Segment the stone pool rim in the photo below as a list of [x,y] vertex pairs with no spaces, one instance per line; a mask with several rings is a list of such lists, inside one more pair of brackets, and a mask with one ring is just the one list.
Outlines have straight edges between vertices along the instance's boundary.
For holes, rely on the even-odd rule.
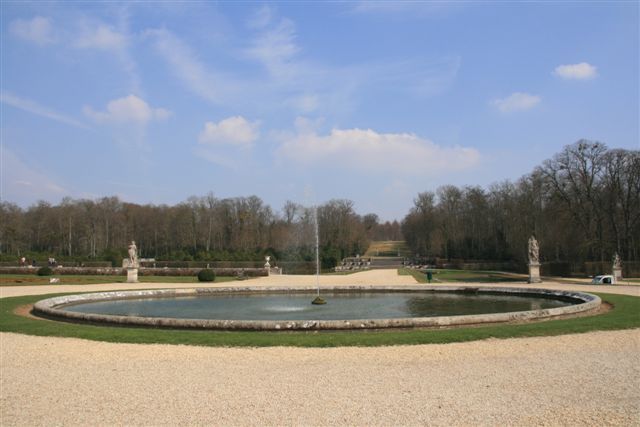
[[321,288],[321,293],[378,292],[424,292],[498,295],[502,294],[526,297],[531,296],[577,302],[568,306],[534,310],[500,313],[429,317],[413,317],[377,319],[323,320],[244,320],[190,319],[113,315],[65,311],[64,306],[100,301],[151,298],[191,297],[203,295],[239,293],[244,294],[260,294],[305,293],[316,292],[317,288],[307,287],[230,287],[142,290],[114,291],[81,294],[65,295],[41,300],[34,304],[34,314],[49,318],[74,322],[101,324],[108,326],[138,326],[152,328],[214,330],[288,331],[295,330],[353,330],[403,328],[441,328],[506,323],[518,323],[549,319],[597,311],[602,301],[598,296],[584,292],[535,288],[520,288],[481,286],[429,286],[423,285],[401,286],[372,286],[353,285]]

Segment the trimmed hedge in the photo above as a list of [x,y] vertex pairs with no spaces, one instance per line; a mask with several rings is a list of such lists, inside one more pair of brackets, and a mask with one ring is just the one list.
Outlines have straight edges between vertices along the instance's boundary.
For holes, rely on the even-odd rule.
[[211,269],[203,269],[198,272],[197,276],[199,281],[202,282],[211,282],[215,281],[216,277],[216,276],[215,272]]
[[40,276],[51,276],[53,273],[52,269],[50,267],[46,266],[42,267],[37,270],[37,275]]
[[[57,275],[95,275],[118,276],[126,275],[126,269],[120,268],[102,268],[80,267],[57,267],[52,271]],[[139,276],[196,276],[201,269],[197,268],[140,268],[138,272]],[[232,277],[242,275],[248,277],[253,277],[268,276],[267,270],[263,268],[215,268],[213,270],[217,276],[228,276]],[[38,269],[33,267],[0,267],[0,274],[37,274]]]

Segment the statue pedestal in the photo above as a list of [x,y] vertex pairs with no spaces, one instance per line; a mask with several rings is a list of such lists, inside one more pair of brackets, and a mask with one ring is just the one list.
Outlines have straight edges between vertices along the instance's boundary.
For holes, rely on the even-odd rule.
[[132,267],[128,267],[127,270],[127,283],[138,283],[138,268]]
[[614,282],[612,283],[616,283],[621,280],[622,280],[622,268],[618,267],[613,267],[613,272]]
[[529,276],[528,283],[541,283],[542,281],[540,277],[540,264],[538,263],[530,263],[529,266]]

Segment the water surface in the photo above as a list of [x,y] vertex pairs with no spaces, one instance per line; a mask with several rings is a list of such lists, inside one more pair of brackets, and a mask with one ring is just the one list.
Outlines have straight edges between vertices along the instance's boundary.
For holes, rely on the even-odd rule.
[[102,314],[149,317],[161,317],[191,319],[240,320],[326,320],[379,319],[447,316],[510,312],[552,308],[571,305],[571,303],[548,298],[506,295],[478,295],[424,292],[388,292],[334,293],[328,292],[321,294],[328,304],[319,306],[310,304],[316,293],[274,294],[221,294],[192,297],[158,298],[115,300],[80,304],[64,307],[69,311]]

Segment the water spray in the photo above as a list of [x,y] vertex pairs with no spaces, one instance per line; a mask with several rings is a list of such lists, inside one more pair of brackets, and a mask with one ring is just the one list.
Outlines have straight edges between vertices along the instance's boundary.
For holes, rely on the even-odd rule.
[[319,247],[319,230],[318,221],[317,206],[314,206],[314,215],[315,237],[315,244],[316,266],[316,278],[317,294],[316,298],[312,302],[313,305],[319,305],[326,304],[326,300],[320,297],[320,287],[319,280],[320,270]]

